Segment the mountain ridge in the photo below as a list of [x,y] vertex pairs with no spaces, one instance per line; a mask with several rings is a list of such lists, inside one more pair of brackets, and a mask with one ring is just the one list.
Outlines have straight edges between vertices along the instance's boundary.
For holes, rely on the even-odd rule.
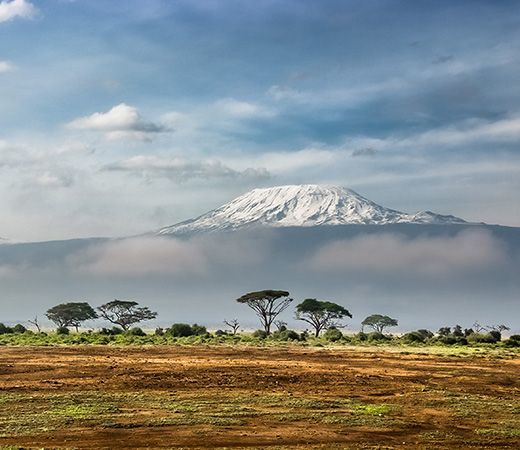
[[437,214],[430,211],[421,211],[411,214],[383,207],[350,189],[328,185],[307,184],[309,185],[289,185],[255,189],[244,194],[221,206],[195,218],[162,228],[154,233],[158,235],[178,235],[205,232],[236,230],[258,226],[279,227],[311,227],[325,225],[380,225],[404,223],[427,224],[469,224],[464,220],[455,216]]

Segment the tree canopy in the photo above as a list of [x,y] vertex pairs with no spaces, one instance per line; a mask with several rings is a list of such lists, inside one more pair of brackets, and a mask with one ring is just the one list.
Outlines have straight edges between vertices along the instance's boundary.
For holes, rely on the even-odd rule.
[[72,326],[76,328],[76,331],[83,321],[97,318],[98,316],[95,310],[86,302],[70,302],[57,305],[47,310],[46,317],[53,322],[60,328],[65,328]]
[[350,312],[342,306],[332,302],[326,301],[321,301],[312,298],[308,298],[296,306],[296,319],[304,321],[310,324],[314,329],[317,338],[322,330],[335,326],[339,326],[338,321],[346,317],[353,318]]
[[365,326],[369,326],[375,330],[376,332],[383,333],[383,330],[388,327],[393,327],[398,325],[398,321],[388,316],[378,314],[374,314],[367,317],[363,320],[362,325]]
[[152,311],[147,307],[139,307],[137,302],[131,301],[117,300],[109,302],[98,307],[100,313],[100,317],[116,325],[118,325],[125,331],[134,324],[147,320],[151,320],[157,317],[157,313]]
[[263,290],[247,293],[237,299],[237,302],[245,304],[255,311],[267,335],[270,334],[272,325],[277,316],[286,309],[293,300],[293,299],[289,297],[289,292],[281,290]]

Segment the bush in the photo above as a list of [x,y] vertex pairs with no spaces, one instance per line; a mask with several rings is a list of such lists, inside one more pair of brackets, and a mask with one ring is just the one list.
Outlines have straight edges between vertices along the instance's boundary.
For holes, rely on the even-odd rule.
[[17,333],[19,334],[23,333],[27,331],[27,328],[21,324],[16,324],[13,328],[12,326],[12,331],[13,333]]
[[56,330],[56,334],[61,335],[68,335],[70,332],[68,328],[66,327],[58,327]]
[[286,329],[284,330],[277,331],[272,334],[272,338],[276,340],[283,341],[299,341],[300,337],[300,335],[295,331]]
[[391,338],[387,336],[386,337],[383,333],[377,332],[372,332],[367,334],[367,341],[370,342],[378,342],[391,340]]
[[407,333],[406,334],[402,336],[402,340],[406,343],[424,343],[429,339],[431,339],[434,335],[431,331],[424,329],[421,329]]
[[166,333],[174,337],[185,337],[192,336],[193,332],[192,328],[189,324],[181,323],[174,323],[170,328],[166,330]]
[[5,324],[1,323],[0,324],[0,334],[8,334],[13,333],[13,329],[11,327],[7,327]]
[[228,334],[224,331],[220,329],[216,330],[214,334],[218,337],[227,335]]
[[260,339],[265,339],[267,338],[267,334],[265,330],[257,330],[251,335],[255,338]]
[[206,328],[207,327],[196,324],[191,325],[192,335],[200,336],[209,334],[208,333]]
[[127,330],[125,334],[131,336],[146,336],[146,334],[141,328],[137,327],[130,328],[132,329]]
[[367,334],[363,332],[359,332],[358,334],[354,336],[355,339],[362,342],[366,341],[368,339],[368,335]]
[[163,336],[164,334],[164,329],[160,327],[157,327],[154,332],[154,335],[159,336]]
[[472,333],[467,337],[467,341],[471,343],[488,343],[493,344],[497,342],[496,336],[495,336],[490,333]]
[[115,326],[110,329],[104,328],[101,329],[99,333],[103,335],[113,336],[123,334],[124,332],[125,331],[121,328]]
[[402,336],[402,340],[406,343],[424,343],[425,341],[425,337],[421,334],[416,331],[411,332],[407,333],[406,334]]
[[520,347],[520,335],[513,335],[508,338],[510,339],[505,340],[504,343],[507,347]]
[[342,339],[343,335],[341,331],[338,329],[334,327],[330,327],[323,335],[324,339],[330,342],[336,342]]

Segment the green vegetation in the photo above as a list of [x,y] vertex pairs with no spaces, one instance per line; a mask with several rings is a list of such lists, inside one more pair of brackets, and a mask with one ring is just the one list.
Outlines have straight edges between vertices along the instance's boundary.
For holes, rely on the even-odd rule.
[[98,307],[100,317],[115,325],[119,326],[126,331],[133,325],[146,320],[151,320],[157,317],[157,313],[152,311],[147,307],[139,307],[137,302],[133,301],[125,301],[116,299],[116,300],[109,302]]
[[308,298],[296,306],[296,319],[303,321],[311,325],[314,329],[316,338],[323,329],[327,329],[339,326],[339,321],[345,317],[349,317],[352,318],[352,314],[342,306],[332,302]]
[[48,319],[55,323],[58,329],[66,329],[72,326],[78,331],[78,329],[84,321],[95,319],[98,317],[94,309],[86,302],[70,302],[57,305],[47,310],[46,315]]
[[362,322],[362,326],[368,326],[374,329],[375,332],[382,334],[385,328],[398,326],[398,321],[386,315],[374,314],[365,318]]
[[393,416],[401,409],[396,405],[366,403],[346,398],[319,398],[303,396],[288,397],[284,394],[259,392],[252,395],[248,392],[208,394],[177,394],[169,392],[109,392],[84,391],[76,393],[0,393],[0,437],[22,436],[33,433],[48,433],[62,429],[88,425],[109,428],[127,428],[172,425],[182,426],[205,425],[216,427],[247,424],[261,418],[263,423],[285,423],[306,421],[315,424],[340,424],[354,426],[374,426],[389,425],[395,420]]
[[293,299],[289,297],[289,292],[280,290],[264,290],[247,293],[237,299],[237,303],[245,304],[254,311],[260,320],[266,334],[268,336],[271,332],[271,327],[277,316],[285,310],[293,300]]

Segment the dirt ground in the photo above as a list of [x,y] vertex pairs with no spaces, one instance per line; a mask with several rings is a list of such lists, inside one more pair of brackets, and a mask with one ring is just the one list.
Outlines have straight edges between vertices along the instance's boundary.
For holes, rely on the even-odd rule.
[[172,346],[126,347],[77,346],[73,347],[0,347],[0,448],[65,448],[98,449],[190,448],[324,448],[385,448],[453,449],[474,448],[520,448],[520,357],[492,355],[478,356],[443,355],[371,348],[232,347],[199,345],[191,347]]

